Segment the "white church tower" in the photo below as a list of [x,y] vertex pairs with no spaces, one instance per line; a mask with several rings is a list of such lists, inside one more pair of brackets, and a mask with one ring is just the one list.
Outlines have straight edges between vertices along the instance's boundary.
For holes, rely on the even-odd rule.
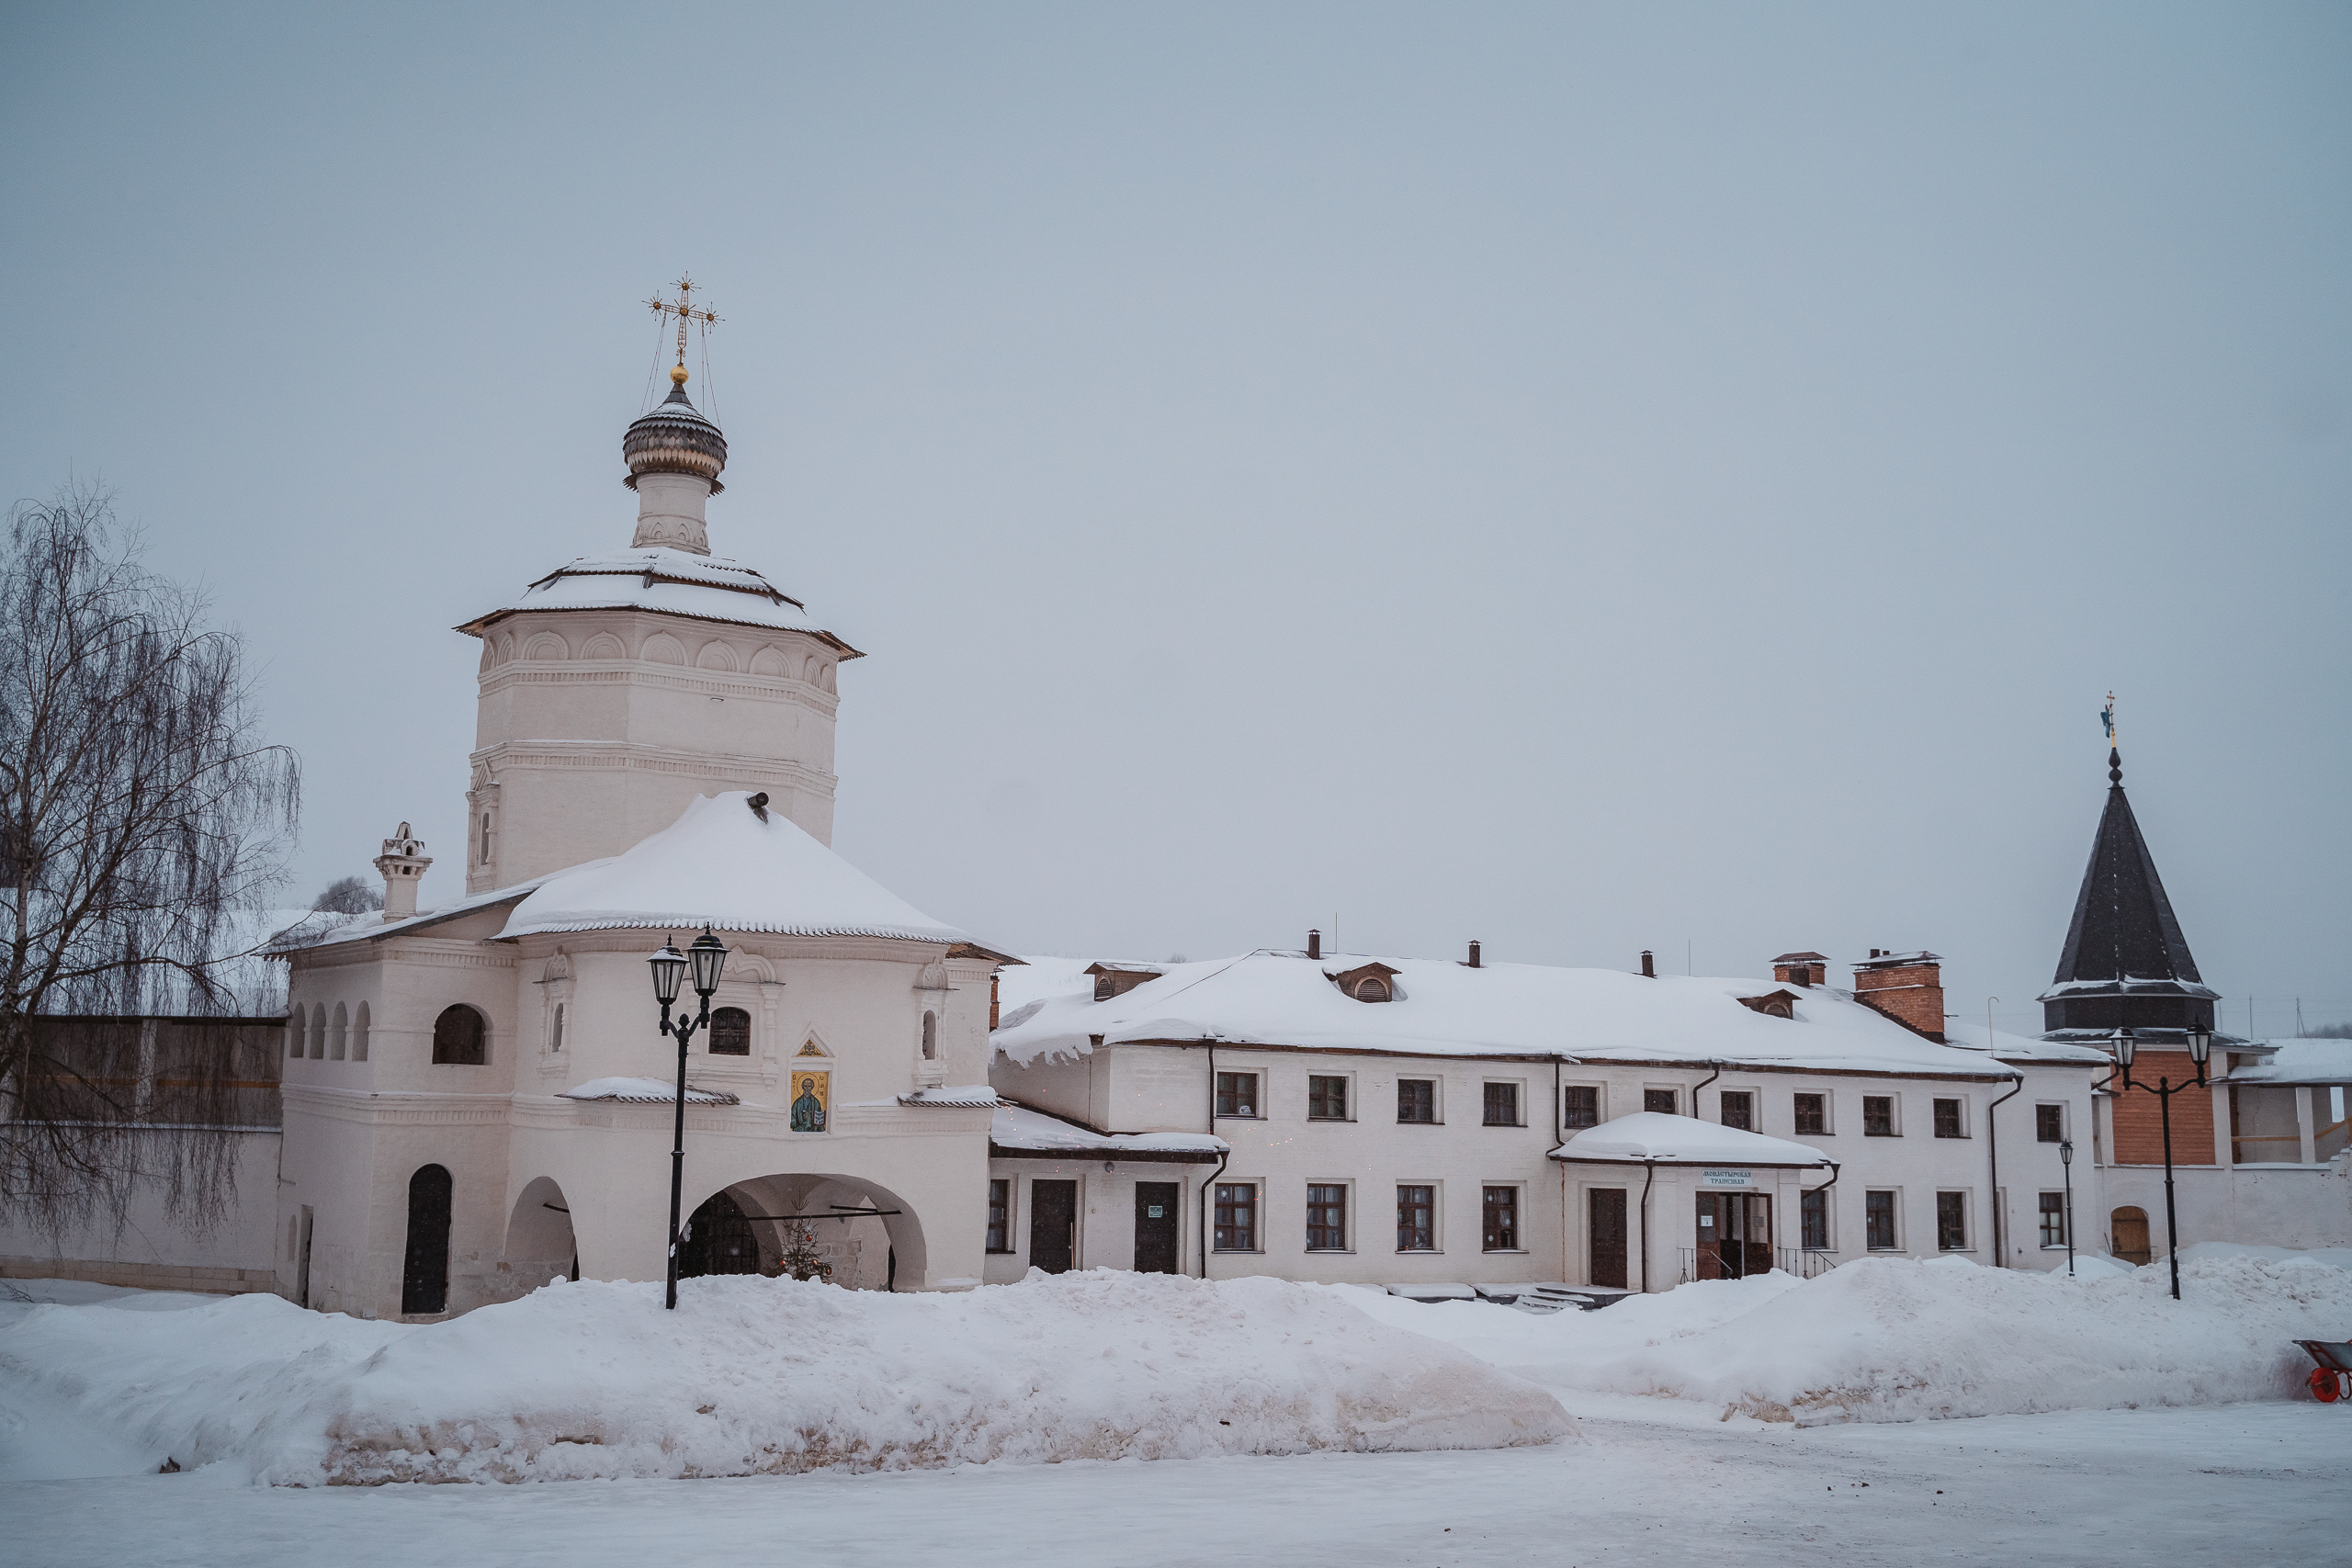
[[705,509],[728,458],[724,434],[687,400],[682,351],[668,399],[629,425],[621,445],[639,513],[629,549],[579,558],[458,629],[481,638],[476,748],[471,756],[466,886],[469,895],[531,880],[565,866],[616,854],[672,822],[694,798],[724,790],[755,790],[821,843],[830,843],[836,781],[833,766],[838,664],[862,656],[749,566],[709,553]]

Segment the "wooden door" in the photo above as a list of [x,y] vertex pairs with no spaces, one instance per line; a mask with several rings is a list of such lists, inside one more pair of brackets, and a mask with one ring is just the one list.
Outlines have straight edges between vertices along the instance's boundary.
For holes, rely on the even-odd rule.
[[1136,1183],[1135,1212],[1135,1271],[1171,1274],[1178,1272],[1179,1245],[1178,1221],[1180,1189],[1178,1182],[1139,1182]]
[[449,1235],[452,1210],[453,1179],[445,1167],[432,1163],[417,1169],[410,1182],[401,1304],[402,1314],[432,1314],[445,1312],[447,1299]]
[[1725,1278],[1724,1238],[1728,1226],[1730,1206],[1720,1193],[1702,1192],[1696,1195],[1695,1247],[1693,1278],[1702,1281]]
[[1055,1275],[1074,1268],[1077,1181],[1037,1179],[1030,1183],[1031,1232],[1028,1264]]
[[2144,1210],[2132,1205],[2113,1211],[2110,1222],[2112,1254],[2118,1260],[2143,1267],[2153,1261],[2148,1219]]
[[1771,1269],[1773,1263],[1770,1199],[1768,1194],[1753,1193],[1734,1201],[1745,1210],[1740,1237],[1744,1249],[1741,1272],[1743,1276],[1765,1274]]
[[1588,1284],[1620,1289],[1627,1288],[1628,1266],[1627,1191],[1623,1189],[1593,1189],[1589,1190],[1589,1258]]

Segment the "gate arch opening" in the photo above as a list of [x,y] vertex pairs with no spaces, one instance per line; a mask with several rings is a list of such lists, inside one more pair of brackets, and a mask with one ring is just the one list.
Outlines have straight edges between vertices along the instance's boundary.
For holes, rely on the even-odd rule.
[[550,1178],[539,1177],[526,1184],[510,1214],[503,1252],[514,1294],[527,1293],[560,1275],[571,1280],[578,1278],[578,1250],[570,1208],[560,1186]]
[[448,1260],[453,1189],[452,1174],[439,1164],[427,1164],[413,1173],[409,1187],[401,1311],[403,1314],[436,1314],[447,1311],[448,1292]]
[[[922,1288],[927,1278],[927,1254],[922,1224],[912,1207],[888,1190],[864,1179],[840,1174],[792,1172],[745,1179],[712,1196],[731,1202],[757,1247],[756,1270],[774,1273],[786,1248],[789,1226],[805,1224],[820,1255],[832,1269],[831,1282],[850,1289],[886,1290]],[[681,1249],[681,1275],[684,1277],[688,1246],[700,1245],[691,1238]]]

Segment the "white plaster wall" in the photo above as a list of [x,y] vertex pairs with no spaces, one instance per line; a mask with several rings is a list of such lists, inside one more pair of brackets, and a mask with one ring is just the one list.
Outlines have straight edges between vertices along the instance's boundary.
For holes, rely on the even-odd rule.
[[[591,859],[614,855],[671,824],[695,797],[734,789],[765,790],[775,808],[827,844],[831,831],[838,655],[810,634],[724,625],[637,610],[523,613],[485,630],[463,867],[469,893],[509,886]],[[479,825],[485,811],[492,818],[490,860],[482,858]]]
[[0,1276],[90,1279],[187,1290],[266,1289],[276,1269],[275,1246],[280,1134],[274,1131],[220,1134],[230,1146],[232,1194],[227,1213],[218,1224],[198,1230],[171,1217],[161,1185],[143,1182],[136,1189],[120,1228],[100,1216],[55,1236],[12,1218],[0,1221]]
[[1079,1182],[1077,1268],[1132,1269],[1135,1260],[1136,1183],[1174,1184],[1178,1190],[1178,1273],[1199,1274],[1200,1201],[1216,1168],[1214,1163],[1091,1159],[992,1159],[988,1175],[1011,1182],[1007,1249],[986,1256],[984,1279],[987,1283],[1014,1283],[1024,1277],[1029,1267],[1030,1184],[1038,1179],[1066,1179]]

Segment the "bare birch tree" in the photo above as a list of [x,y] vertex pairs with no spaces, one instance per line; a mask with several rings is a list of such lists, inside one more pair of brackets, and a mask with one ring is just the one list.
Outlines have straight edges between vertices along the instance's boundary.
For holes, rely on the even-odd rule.
[[[204,1027],[236,1011],[227,978],[238,956],[266,939],[255,918],[282,874],[299,809],[299,764],[290,750],[262,742],[238,637],[206,625],[205,600],[143,570],[101,491],[67,490],[53,502],[13,507],[0,571],[0,1208],[53,1235],[105,1215],[119,1225],[135,1188],[155,1184],[173,1220],[200,1228],[218,1221],[233,1193],[233,1146],[220,1129],[253,1121],[254,1063],[239,1061],[238,1031]],[[176,1015],[174,1047],[158,1060],[154,1018]]]

